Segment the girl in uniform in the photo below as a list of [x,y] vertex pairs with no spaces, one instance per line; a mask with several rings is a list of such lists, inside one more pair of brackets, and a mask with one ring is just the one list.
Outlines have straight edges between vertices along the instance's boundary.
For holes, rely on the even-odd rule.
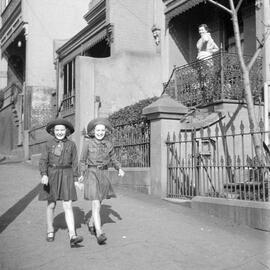
[[77,151],[75,143],[67,138],[71,134],[74,132],[73,125],[68,121],[64,119],[56,119],[56,120],[49,122],[46,127],[46,131],[54,137],[46,143],[45,147],[40,159],[39,166],[40,172],[42,177],[41,180],[43,187],[39,195],[39,200],[47,200],[47,235],[46,240],[50,242],[54,241],[55,235],[53,224],[54,212],[56,205],[56,201],[61,200],[65,214],[65,218],[68,229],[70,242],[70,246],[74,247],[79,243],[83,241],[82,237],[77,235],[75,230],[74,213],[73,215],[72,201],[76,201],[77,199],[75,184],[78,184],[78,160]]
[[116,197],[109,179],[108,179],[106,171],[110,162],[118,172],[119,176],[123,177],[124,173],[119,162],[117,161],[112,142],[108,140],[107,136],[109,131],[112,129],[110,122],[105,118],[97,118],[91,121],[90,121],[87,127],[88,138],[86,138],[84,142],[80,159],[80,167],[81,177],[79,178],[79,182],[84,182],[84,198],[91,201],[92,211],[92,215],[89,221],[86,222],[89,230],[92,235],[96,235],[97,239],[97,243],[101,245],[105,243],[107,239],[106,235],[102,232],[100,214],[101,204],[104,199],[109,199],[113,197]]

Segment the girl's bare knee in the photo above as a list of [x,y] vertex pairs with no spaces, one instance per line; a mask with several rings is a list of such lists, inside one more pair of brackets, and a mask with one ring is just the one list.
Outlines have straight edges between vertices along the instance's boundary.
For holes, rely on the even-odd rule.
[[93,200],[92,203],[92,211],[93,209],[96,210],[100,209],[100,201],[98,200]]
[[66,210],[71,210],[72,208],[72,202],[70,201],[63,201],[63,208],[66,212]]

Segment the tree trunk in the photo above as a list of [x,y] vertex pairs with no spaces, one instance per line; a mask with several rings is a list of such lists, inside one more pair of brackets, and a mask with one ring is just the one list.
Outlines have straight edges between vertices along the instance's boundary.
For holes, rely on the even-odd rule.
[[[243,77],[244,85],[245,98],[247,105],[248,116],[250,125],[250,127],[254,127],[254,131],[257,132],[259,131],[258,121],[256,119],[255,111],[254,102],[250,85],[249,70],[244,60],[242,49],[241,47],[240,34],[238,21],[237,12],[234,7],[232,3],[232,1],[230,1],[231,8],[232,14],[232,19],[237,49],[241,68]],[[261,140],[259,134],[253,134],[253,141],[255,152],[257,159],[260,163],[264,163],[264,159]]]

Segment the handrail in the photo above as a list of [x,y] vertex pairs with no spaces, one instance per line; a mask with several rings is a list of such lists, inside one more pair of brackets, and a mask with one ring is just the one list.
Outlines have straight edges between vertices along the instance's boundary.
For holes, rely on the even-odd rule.
[[176,69],[176,65],[174,65],[174,67],[170,76],[166,84],[163,89],[163,91],[161,95],[163,95],[165,92],[171,80],[173,75],[174,75]]
[[63,98],[57,111],[56,117],[58,117],[61,111],[63,106],[66,101],[71,99],[76,97],[74,96],[76,95],[72,95],[68,96],[64,98]]
[[11,94],[3,99],[6,99],[12,96],[12,94],[13,96],[15,91],[12,89],[16,88],[18,90],[18,94],[22,93],[22,89],[15,83],[10,84],[12,85],[7,86],[0,91],[3,91],[4,95],[9,90],[11,89]]
[[58,117],[60,112],[63,105],[64,100],[64,98],[61,102],[59,107],[57,111],[56,118]]

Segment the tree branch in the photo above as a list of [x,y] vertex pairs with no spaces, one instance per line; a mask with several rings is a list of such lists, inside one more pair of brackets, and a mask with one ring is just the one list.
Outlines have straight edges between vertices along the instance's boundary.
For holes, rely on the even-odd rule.
[[259,44],[258,48],[257,49],[251,59],[247,66],[248,70],[250,71],[257,58],[261,51],[264,46],[265,42],[265,40],[269,37],[270,33],[270,31],[267,31],[263,37],[261,41],[257,39]]
[[248,71],[250,71],[252,67],[260,53],[263,47],[263,45],[259,45],[259,46],[255,52],[247,66]]
[[244,0],[240,0],[237,5],[236,10],[237,13],[239,9],[243,1]]
[[232,11],[224,6],[220,4],[213,0],[206,0],[211,3],[212,3],[212,4],[217,6],[228,12],[230,14],[232,14]]

